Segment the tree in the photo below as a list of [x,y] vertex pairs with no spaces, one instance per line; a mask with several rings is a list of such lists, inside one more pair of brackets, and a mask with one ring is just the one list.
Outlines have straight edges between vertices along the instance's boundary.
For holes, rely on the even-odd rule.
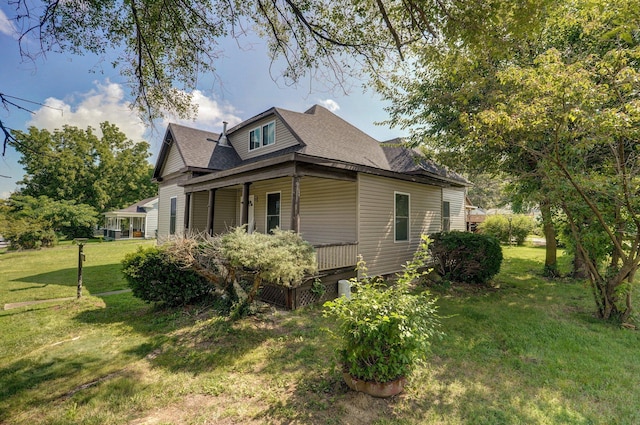
[[637,96],[639,87],[640,39],[637,27],[640,6],[637,2],[619,0],[603,4],[594,0],[577,0],[553,4],[536,17],[537,23],[524,31],[508,31],[510,16],[492,34],[504,34],[502,41],[495,43],[471,43],[458,34],[445,34],[438,44],[416,51],[416,60],[409,64],[409,72],[396,74],[389,86],[381,86],[392,102],[392,122],[416,129],[415,141],[433,143],[443,158],[449,155],[466,165],[501,171],[515,176],[522,194],[537,197],[547,217],[552,216],[553,208],[562,210],[566,216],[580,255],[587,265],[599,317],[627,320],[632,311],[631,297],[634,277],[640,258],[638,187],[639,183],[639,106]]
[[[545,272],[552,276],[557,274],[555,235],[551,211],[553,206],[545,195],[546,186],[538,167],[538,159],[518,146],[483,143],[471,140],[470,134],[473,130],[468,121],[468,116],[473,116],[500,101],[500,82],[497,72],[512,63],[530,63],[540,49],[541,22],[546,22],[547,2],[540,2],[541,7],[531,18],[536,24],[525,25],[527,30],[509,30],[523,20],[518,13],[511,17],[506,13],[512,6],[508,4],[495,6],[504,8],[504,23],[487,30],[484,39],[465,37],[463,29],[449,34],[431,45],[415,49],[415,60],[390,78],[389,83],[378,86],[383,94],[392,101],[390,124],[413,130],[412,142],[429,146],[439,161],[471,175],[502,176],[506,196],[516,210],[525,210],[524,205],[540,204],[547,243],[546,247]],[[545,139],[541,138],[535,142],[545,144]]]
[[609,3],[605,11],[598,2],[575,1],[549,20],[547,29],[551,47],[537,56],[533,62],[512,64],[496,73],[500,84],[495,93],[496,101],[485,109],[466,116],[472,142],[521,149],[538,160],[538,168],[550,184],[548,195],[564,211],[579,253],[586,264],[598,315],[605,319],[615,318],[626,322],[632,312],[633,281],[640,261],[640,200],[637,193],[640,182],[640,104],[637,99],[640,82],[640,42],[634,22],[640,14],[639,3],[622,0]]
[[13,194],[10,198],[0,202],[0,233],[10,241],[13,247],[29,249],[53,245],[59,235],[71,239],[77,237],[89,237],[93,235],[93,230],[98,222],[98,212],[92,207],[85,204],[77,204],[73,201],[56,201],[45,196],[35,197]]
[[[87,52],[103,56],[115,51],[116,59],[108,61],[128,78],[135,106],[149,120],[169,111],[185,116],[193,112],[189,94],[197,85],[199,74],[215,72],[217,60],[222,54],[218,43],[225,37],[239,38],[252,29],[268,40],[272,58],[282,58],[286,65],[281,75],[289,82],[296,82],[311,70],[319,71],[321,79],[341,85],[346,75],[358,75],[364,71],[379,76],[386,65],[393,70],[395,61],[409,52],[408,47],[433,42],[444,36],[454,36],[468,43],[496,44],[512,31],[525,32],[536,20],[537,10],[550,0],[525,1],[475,0],[444,2],[440,0],[405,0],[401,2],[386,0],[334,0],[196,0],[178,1],[134,0],[92,1],[79,6],[72,2],[54,0],[41,4],[36,0],[16,0],[14,20],[21,33],[20,45],[23,56],[33,57],[55,49],[82,55]],[[492,24],[508,22],[508,27],[500,27],[500,32],[486,32],[486,23]],[[33,36],[40,43],[30,43]]]
[[27,133],[16,131],[14,135],[17,141],[14,146],[22,156],[18,163],[24,166],[26,174],[21,182],[20,194],[36,197],[45,196],[57,200],[73,201],[77,204],[88,204],[100,212],[124,207],[138,201],[156,195],[157,189],[151,180],[153,167],[146,160],[150,156],[148,142],[133,143],[114,125],[105,122],[100,125],[102,137],[98,138],[91,126],[84,130],[71,126],[65,126],[60,130],[49,131],[31,127]]

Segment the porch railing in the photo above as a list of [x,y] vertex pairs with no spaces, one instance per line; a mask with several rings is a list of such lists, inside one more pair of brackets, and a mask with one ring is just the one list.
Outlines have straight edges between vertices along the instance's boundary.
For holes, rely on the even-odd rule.
[[320,244],[313,246],[316,250],[318,269],[320,271],[355,266],[357,262],[357,242],[344,242],[342,243]]

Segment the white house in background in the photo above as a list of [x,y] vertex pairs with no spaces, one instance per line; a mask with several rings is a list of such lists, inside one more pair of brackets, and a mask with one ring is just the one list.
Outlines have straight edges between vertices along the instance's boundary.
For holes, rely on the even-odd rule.
[[131,239],[136,238],[151,239],[156,238],[158,226],[158,207],[159,197],[153,197],[138,202],[126,208],[104,213],[104,237],[111,239]]
[[406,261],[411,259],[423,233],[429,234],[443,230],[466,230],[465,198],[468,181],[458,174],[434,163],[416,150],[405,147],[399,139],[381,143],[317,104],[302,114],[274,107],[235,126],[218,134],[174,124],[168,126],[154,172],[154,178],[159,184],[158,240],[188,230],[218,234],[234,226],[247,225],[249,232],[267,232],[276,227],[297,232],[316,247],[320,270],[354,269],[359,254],[363,256],[371,275],[382,275],[397,272]]

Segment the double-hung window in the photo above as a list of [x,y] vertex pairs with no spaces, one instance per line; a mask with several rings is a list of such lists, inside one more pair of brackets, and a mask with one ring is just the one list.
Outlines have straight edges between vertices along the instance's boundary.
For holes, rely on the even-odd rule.
[[176,232],[176,228],[177,208],[177,199],[176,197],[172,197],[171,199],[170,197],[170,211],[169,230],[169,234],[173,236]]
[[280,202],[281,194],[278,192],[274,193],[267,193],[267,202],[266,225],[266,232],[269,233],[275,228],[280,226]]
[[275,120],[254,129],[249,132],[249,151],[262,147],[260,146],[267,146],[275,143]]
[[446,201],[442,201],[442,232],[446,232],[450,231],[450,202]]
[[405,193],[395,192],[394,219],[394,239],[396,242],[409,241],[410,235],[410,195]]

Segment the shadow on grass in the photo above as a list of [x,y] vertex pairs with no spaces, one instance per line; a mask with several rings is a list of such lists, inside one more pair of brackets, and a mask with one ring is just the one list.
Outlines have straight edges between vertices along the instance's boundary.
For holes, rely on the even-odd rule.
[[[14,403],[19,403],[19,408],[32,407],[51,401],[62,396],[58,389],[49,383],[61,380],[68,379],[77,374],[83,369],[93,367],[99,360],[95,358],[84,356],[77,356],[73,360],[56,358],[40,359],[22,359],[0,369],[0,399],[2,403],[0,407],[0,422],[8,418],[12,407],[10,401],[15,398]],[[47,391],[40,393],[43,397],[30,397],[26,401],[21,394],[35,389],[40,386],[47,387]]]
[[[52,358],[39,360],[29,359],[22,359],[0,369],[0,423],[15,417],[17,412],[36,409],[45,405],[54,405],[73,397],[76,403],[84,404],[95,398],[108,397],[112,400],[119,399],[129,399],[144,388],[143,380],[137,371],[123,369],[101,376],[90,377],[88,382],[78,382],[76,376],[83,376],[83,372],[93,369],[100,369],[104,363],[104,359],[84,355],[76,355],[73,360],[66,358]],[[97,395],[90,389],[100,384],[111,386],[109,391],[99,390]],[[69,387],[69,382],[77,382],[75,389]],[[73,421],[63,421],[59,423],[72,423]]]
[[[121,266],[118,264],[108,264],[110,265],[88,266],[83,266],[83,286],[92,293],[96,293],[126,288],[127,286],[121,272]],[[11,280],[11,282],[21,282],[27,284],[38,284],[42,286],[28,286],[12,289],[9,291],[19,291],[34,290],[34,295],[37,295],[37,290],[52,285],[75,287],[78,281],[77,276],[78,272],[77,268],[67,268],[49,272],[31,275]]]

